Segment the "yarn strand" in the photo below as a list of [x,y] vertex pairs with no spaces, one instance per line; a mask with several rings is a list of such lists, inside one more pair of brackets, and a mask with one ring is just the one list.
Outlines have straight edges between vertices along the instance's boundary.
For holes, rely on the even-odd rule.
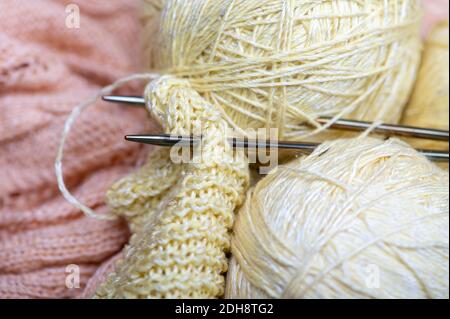
[[111,215],[99,215],[92,209],[80,202],[68,189],[64,181],[63,166],[62,162],[63,162],[64,149],[67,138],[76,120],[84,110],[95,103],[100,98],[104,95],[110,94],[112,92],[127,83],[137,80],[153,80],[159,77],[159,75],[155,73],[143,73],[141,74],[134,74],[121,79],[112,84],[101,89],[95,97],[75,107],[68,118],[65,123],[57,153],[56,159],[54,165],[59,189],[66,200],[74,206],[84,212],[87,216],[101,220],[113,220],[117,219],[117,216]]

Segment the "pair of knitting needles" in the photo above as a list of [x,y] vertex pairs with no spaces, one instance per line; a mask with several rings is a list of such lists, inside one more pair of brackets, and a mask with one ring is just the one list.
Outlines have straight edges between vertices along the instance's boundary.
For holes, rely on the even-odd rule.
[[[418,138],[441,141],[449,141],[449,131],[426,128],[396,125],[383,124],[375,128],[372,132],[389,136],[400,136]],[[275,148],[280,149],[295,150],[310,154],[320,145],[316,143],[306,143],[273,141],[255,141],[244,139],[232,138],[229,141],[234,148],[260,148],[271,149]],[[198,144],[202,138],[191,136],[174,136],[163,134],[158,135],[129,135],[125,137],[127,141],[160,146],[171,147],[177,145],[184,146],[190,146]],[[330,128],[350,131],[363,132],[372,127],[373,123],[360,121],[346,120],[337,120]],[[120,103],[140,107],[145,107],[146,103],[144,98],[133,96],[103,96],[103,101],[114,103]],[[425,150],[417,150],[431,160],[438,162],[449,162],[449,151]],[[321,118],[317,121],[321,124],[328,124],[331,118]]]

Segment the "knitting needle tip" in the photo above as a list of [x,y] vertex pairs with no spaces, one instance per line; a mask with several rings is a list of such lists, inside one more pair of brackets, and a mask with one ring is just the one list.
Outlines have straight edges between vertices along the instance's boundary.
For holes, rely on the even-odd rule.
[[163,135],[129,135],[125,136],[125,140],[138,143],[151,145],[171,147],[177,145],[183,146],[194,145],[200,141],[196,138],[192,137],[188,137],[176,136],[161,134]]
[[127,104],[133,106],[140,107],[144,107],[145,105],[145,99],[141,97],[135,96],[104,96],[103,95],[102,100],[106,102],[115,103]]

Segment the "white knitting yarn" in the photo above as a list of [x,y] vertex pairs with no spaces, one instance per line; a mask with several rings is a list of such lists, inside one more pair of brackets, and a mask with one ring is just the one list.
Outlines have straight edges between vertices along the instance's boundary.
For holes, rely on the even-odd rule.
[[231,298],[449,298],[449,175],[407,145],[397,140],[382,141],[369,138],[351,140],[340,140],[324,144],[311,156],[297,160],[286,166],[282,166],[259,183],[249,195],[247,202],[240,212],[234,230],[232,249],[233,256],[229,270],[226,297]]
[[[301,0],[146,0],[143,20],[148,38],[144,40],[147,63],[159,72],[188,80],[189,85],[213,106],[222,112],[229,125],[243,133],[248,129],[267,128],[279,128],[280,137],[296,139],[319,133],[326,129],[316,121],[318,117],[327,116],[394,123],[398,122],[413,85],[420,58],[421,43],[419,30],[421,13],[420,0],[364,0],[360,1],[334,0],[319,1]],[[155,13],[162,9],[161,17],[155,19]]]

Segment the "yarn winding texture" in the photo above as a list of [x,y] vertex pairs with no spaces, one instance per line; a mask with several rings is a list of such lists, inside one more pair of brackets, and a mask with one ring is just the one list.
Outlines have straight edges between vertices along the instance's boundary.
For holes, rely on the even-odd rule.
[[449,298],[449,175],[405,143],[395,139],[384,141],[371,138],[358,138],[324,143],[310,156],[299,159],[285,166],[280,166],[252,190],[236,221],[232,243],[232,259],[227,281],[226,298]]
[[216,1],[195,0],[191,1],[167,0],[163,9],[159,29],[159,41],[146,44],[155,48],[151,57],[160,73],[188,79],[192,87],[213,106],[220,110],[231,127],[242,131],[258,128],[279,128],[281,138],[298,138],[325,130],[315,121],[320,116],[342,117],[371,121],[380,120],[390,123],[398,123],[412,88],[420,60],[421,42],[419,27],[422,13],[419,1],[399,0],[343,1],[268,0],[250,1],[246,0]]

